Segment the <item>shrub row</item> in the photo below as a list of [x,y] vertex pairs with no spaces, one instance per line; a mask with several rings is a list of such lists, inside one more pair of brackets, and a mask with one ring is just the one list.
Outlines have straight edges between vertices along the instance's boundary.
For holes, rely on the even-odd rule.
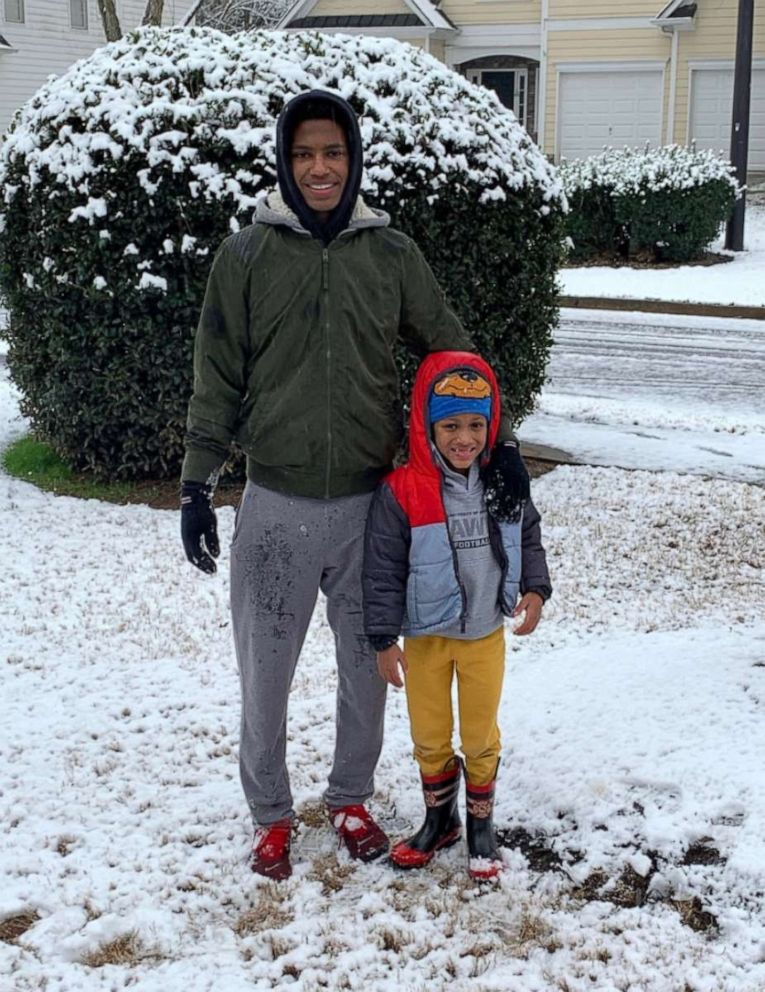
[[591,158],[562,163],[559,172],[569,201],[570,211],[566,221],[567,233],[572,242],[571,257],[584,260],[598,254],[626,258],[645,252],[655,261],[688,261],[700,256],[729,215],[738,193],[738,186],[731,165],[713,153],[680,146],[665,146],[657,149],[611,149]]

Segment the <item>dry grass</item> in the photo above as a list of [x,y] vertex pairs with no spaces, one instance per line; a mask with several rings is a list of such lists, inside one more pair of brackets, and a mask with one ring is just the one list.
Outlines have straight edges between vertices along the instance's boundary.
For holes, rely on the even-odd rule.
[[62,835],[58,840],[55,849],[57,853],[63,857],[65,857],[69,855],[73,846],[76,844],[76,838],[68,835]]
[[321,828],[328,826],[328,819],[325,805],[320,802],[307,802],[300,807],[297,811],[297,820],[309,828]]
[[80,959],[80,963],[91,968],[100,968],[107,965],[134,966],[148,957],[154,956],[146,948],[136,930],[131,930],[110,941],[103,942],[94,950],[85,955]]
[[336,855],[332,854],[319,857],[314,860],[312,869],[308,876],[309,879],[319,881],[322,886],[322,894],[328,896],[343,889],[348,878],[354,873],[355,869],[352,864],[341,864],[337,859]]
[[264,886],[260,891],[258,902],[253,908],[241,915],[233,927],[234,933],[240,937],[245,937],[262,932],[266,930],[279,929],[287,925],[291,919],[291,915],[285,907],[285,895],[278,888],[275,882],[268,886]]
[[27,911],[0,921],[0,940],[7,943],[14,943],[28,930],[38,922],[41,918],[36,911]]

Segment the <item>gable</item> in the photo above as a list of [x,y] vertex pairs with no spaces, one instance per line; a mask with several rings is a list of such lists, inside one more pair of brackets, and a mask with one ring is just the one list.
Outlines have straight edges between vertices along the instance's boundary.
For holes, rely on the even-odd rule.
[[453,31],[454,25],[432,0],[296,0],[276,27],[283,29],[353,27],[359,28],[388,27],[422,27],[430,29]]

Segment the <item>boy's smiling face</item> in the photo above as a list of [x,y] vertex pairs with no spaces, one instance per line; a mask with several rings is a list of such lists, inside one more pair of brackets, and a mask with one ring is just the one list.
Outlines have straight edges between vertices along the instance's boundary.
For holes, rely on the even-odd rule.
[[295,181],[308,207],[316,212],[321,220],[326,220],[339,203],[348,178],[350,164],[345,134],[340,124],[328,119],[302,121],[295,130],[291,150],[292,171]]
[[433,438],[437,449],[449,466],[459,473],[466,475],[475,459],[480,456],[487,444],[488,425],[486,417],[475,413],[464,413],[453,415],[435,422],[433,426]]

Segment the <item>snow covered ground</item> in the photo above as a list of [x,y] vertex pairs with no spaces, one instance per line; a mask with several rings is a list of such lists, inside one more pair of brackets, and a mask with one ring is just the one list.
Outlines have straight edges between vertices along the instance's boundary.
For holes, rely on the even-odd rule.
[[672,470],[765,484],[765,321],[601,311],[563,310],[548,370],[548,379],[533,414],[522,423],[518,433],[525,442],[553,446],[568,452],[575,460],[593,464],[652,470]]
[[[338,851],[319,804],[333,741],[332,637],[319,604],[292,693],[289,754],[299,819],[292,880],[280,886],[254,878],[245,867],[251,833],[237,773],[238,687],[228,616],[227,542],[234,522],[230,508],[219,511],[224,550],[218,576],[204,577],[184,562],[176,512],[57,498],[0,474],[0,662],[2,669],[0,828],[0,934],[8,935],[13,917],[29,928],[14,942],[0,940],[0,988],[10,992],[139,989],[143,992],[251,992],[258,989],[467,990],[474,992],[761,992],[765,983],[765,494],[761,488],[731,481],[603,468],[561,467],[535,483],[556,591],[536,636],[509,641],[502,717],[503,753],[496,820],[505,842],[506,871],[499,887],[484,892],[467,881],[465,851],[457,846],[420,874],[399,874],[385,864],[356,865]],[[417,824],[422,813],[402,694],[392,692],[374,810],[395,837]],[[0,367],[0,448],[24,430],[4,367]]]
[[[745,252],[733,253],[733,261],[712,266],[685,266],[656,270],[621,267],[617,268],[598,266],[563,269],[559,275],[563,295],[647,299],[758,306],[765,306],[765,205],[751,205],[747,208],[745,228]],[[714,251],[724,252],[724,235],[709,247]]]

